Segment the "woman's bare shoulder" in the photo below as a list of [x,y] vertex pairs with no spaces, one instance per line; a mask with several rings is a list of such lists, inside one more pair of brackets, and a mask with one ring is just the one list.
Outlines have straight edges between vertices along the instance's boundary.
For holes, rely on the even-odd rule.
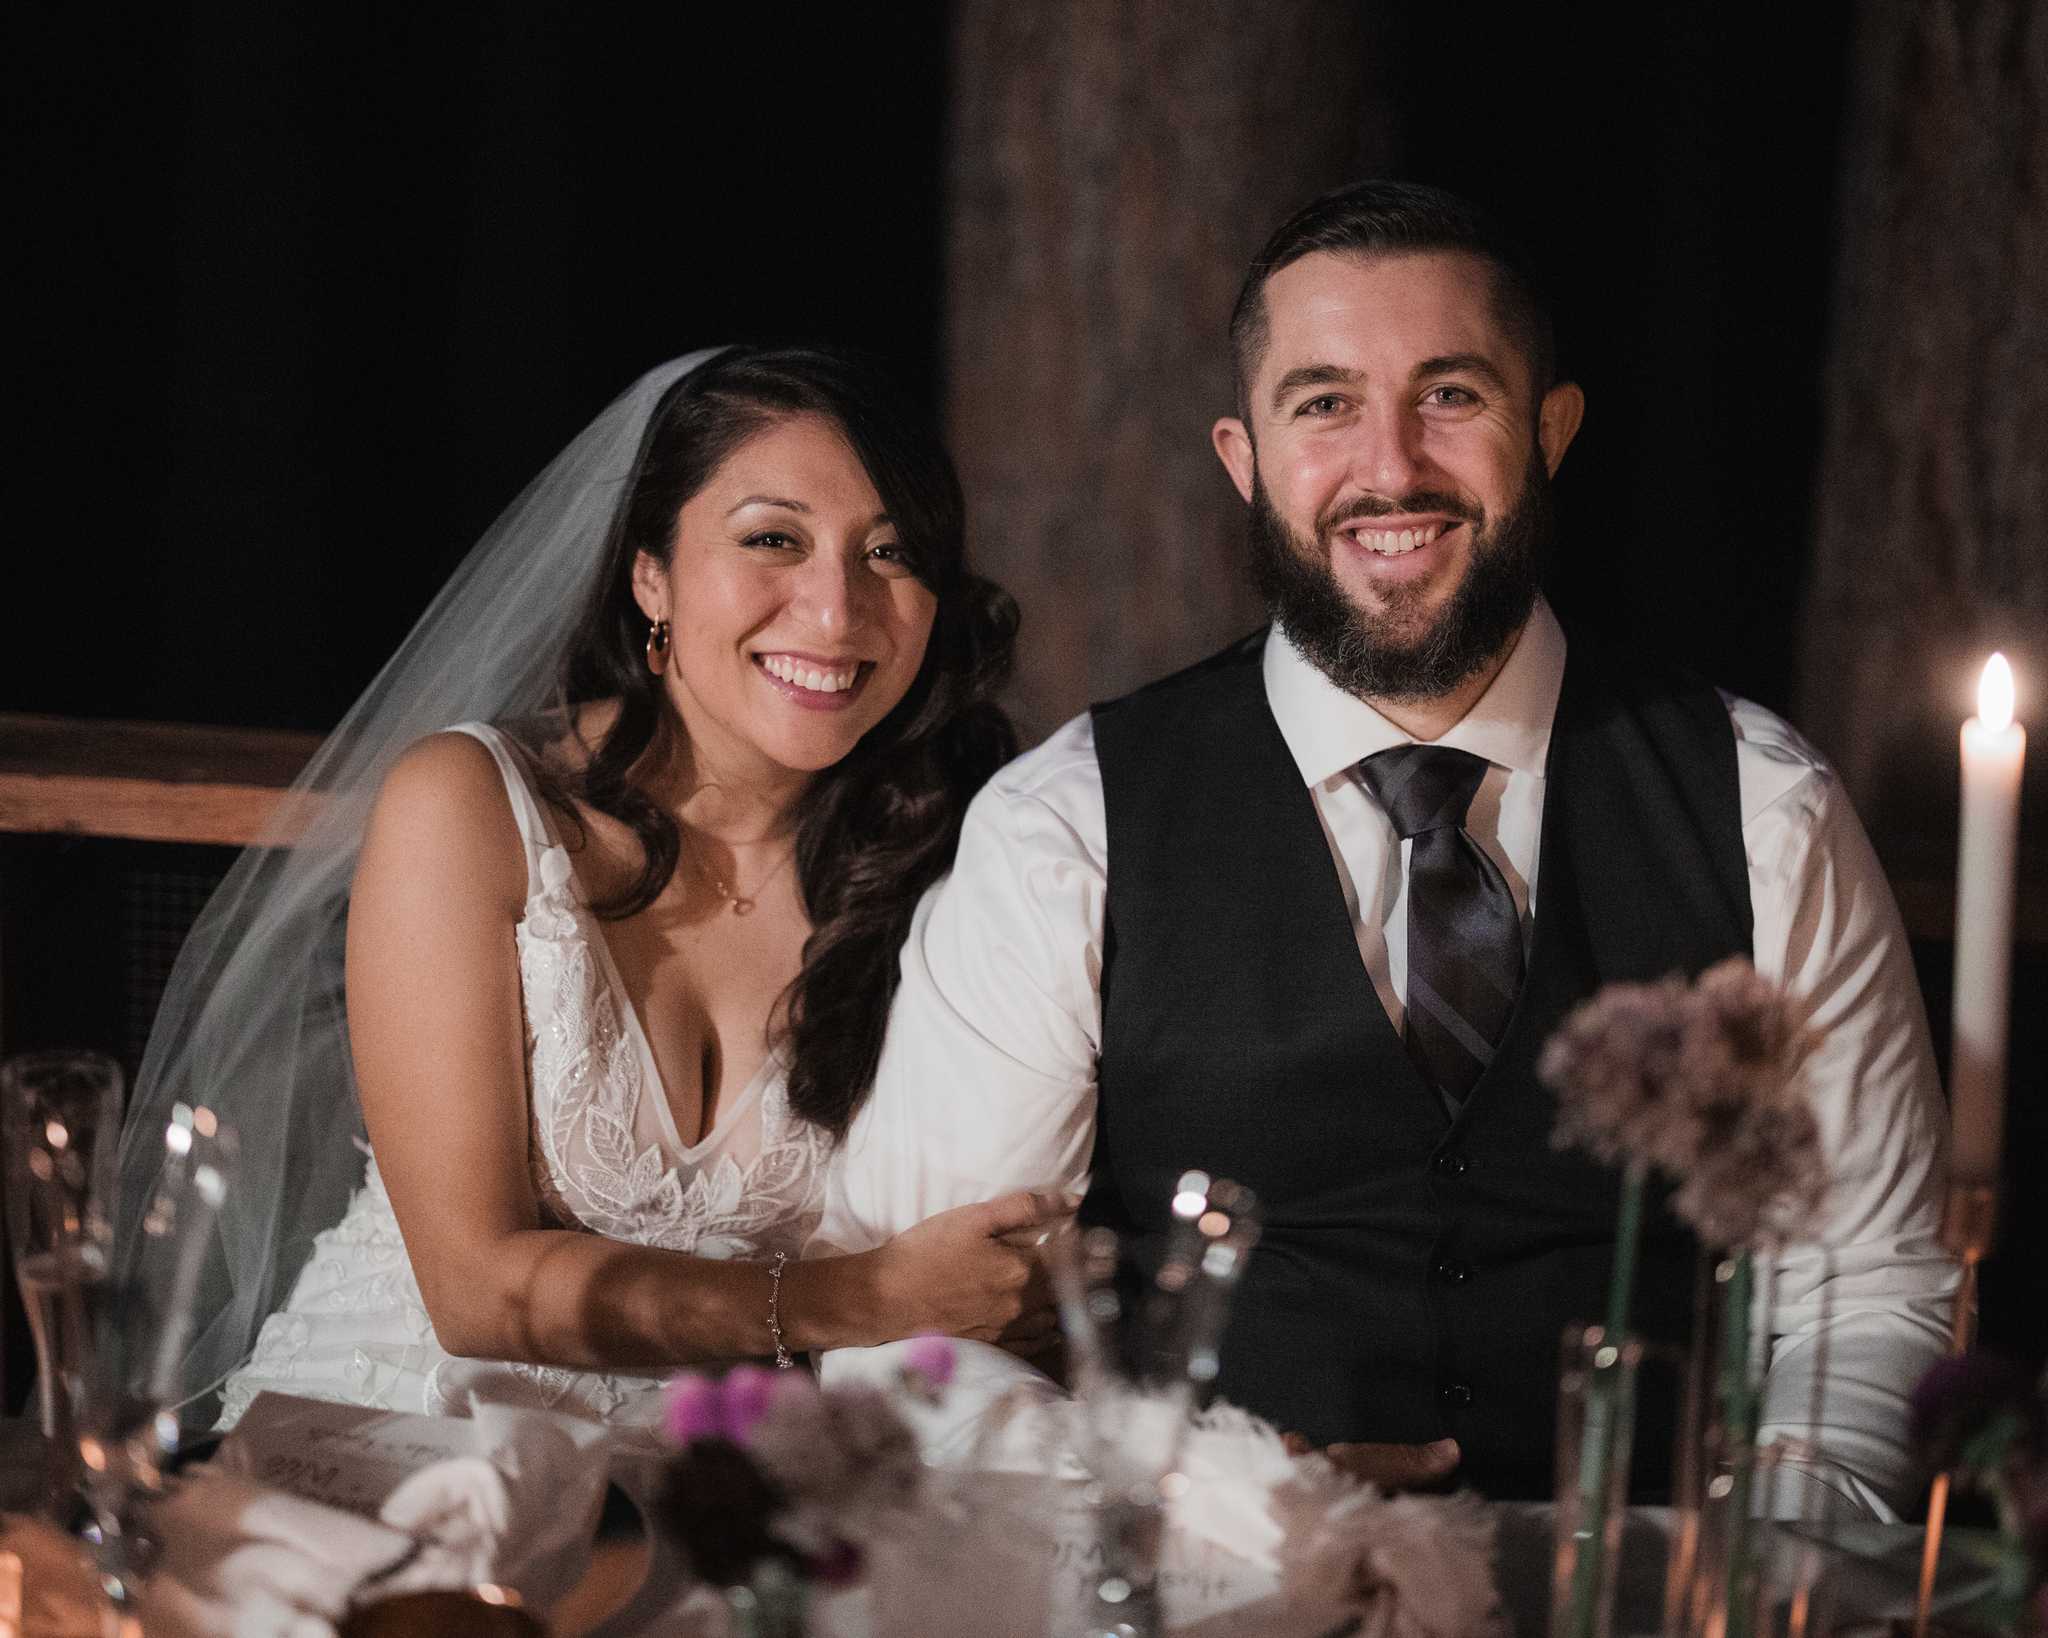
[[508,821],[513,817],[496,757],[478,737],[462,730],[451,729],[431,734],[413,743],[397,759],[386,776],[378,799],[380,808],[396,808],[408,814],[423,810],[422,817],[440,809],[455,808],[474,820],[482,809],[502,809]]
[[430,735],[412,744],[391,767],[380,790],[365,841],[364,861],[416,879],[458,877],[494,898],[515,904],[525,899],[525,850],[502,774],[491,750],[471,734],[451,729]]

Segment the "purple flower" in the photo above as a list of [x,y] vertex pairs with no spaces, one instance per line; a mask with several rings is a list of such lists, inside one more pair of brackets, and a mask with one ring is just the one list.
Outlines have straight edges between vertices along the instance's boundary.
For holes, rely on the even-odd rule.
[[925,1472],[914,1433],[883,1392],[863,1385],[821,1390],[805,1373],[739,1365],[717,1381],[691,1372],[669,1384],[663,1426],[682,1448],[669,1461],[655,1512],[659,1524],[680,1544],[699,1576],[720,1585],[742,1584],[763,1559],[778,1558],[806,1578],[836,1586],[857,1581],[865,1570],[867,1544],[914,1514]]
[[718,1587],[746,1584],[762,1561],[773,1558],[795,1565],[802,1556],[775,1535],[774,1524],[788,1502],[783,1492],[766,1478],[747,1454],[715,1434],[692,1442],[669,1461],[650,1513],[651,1520],[679,1545],[697,1577]]
[[951,1383],[956,1370],[956,1351],[950,1338],[926,1332],[911,1338],[905,1347],[903,1357],[904,1370],[922,1379],[924,1384],[933,1390],[943,1389]]
[[786,1370],[779,1369],[763,1373],[770,1377],[768,1391],[770,1412],[779,1413],[789,1407],[803,1407],[814,1403],[820,1396],[820,1388],[808,1370],[793,1368]]
[[682,1373],[671,1379],[666,1388],[663,1427],[668,1437],[679,1446],[687,1446],[699,1440],[723,1435],[724,1420],[720,1385],[712,1379],[696,1373]]
[[1652,984],[1609,984],[1567,1018],[1543,1049],[1538,1074],[1558,1093],[1559,1111],[1553,1142],[1584,1147],[1603,1159],[1653,1165],[1678,1183],[1672,1206],[1711,1244],[1748,1250],[1797,1235],[1819,1203],[1826,1181],[1817,1125],[1801,1068],[1813,1042],[1793,1001],[1738,957],[1709,968],[1694,984],[1675,977]]
[[754,1428],[767,1414],[777,1398],[776,1372],[759,1366],[739,1365],[728,1371],[722,1382],[723,1435],[736,1444],[744,1446]]

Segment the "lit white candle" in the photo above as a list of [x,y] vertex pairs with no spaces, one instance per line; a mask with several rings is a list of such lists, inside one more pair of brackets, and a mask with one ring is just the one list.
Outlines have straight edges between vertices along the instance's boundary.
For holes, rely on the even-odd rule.
[[2025,745],[2025,731],[2014,719],[2014,680],[2003,654],[1994,654],[1985,666],[1979,688],[1978,715],[1964,723],[1961,732],[1961,815],[1957,883],[1951,1076],[1952,1176],[1958,1184],[1996,1184],[1999,1170],[2009,1023],[2009,997],[2020,784]]

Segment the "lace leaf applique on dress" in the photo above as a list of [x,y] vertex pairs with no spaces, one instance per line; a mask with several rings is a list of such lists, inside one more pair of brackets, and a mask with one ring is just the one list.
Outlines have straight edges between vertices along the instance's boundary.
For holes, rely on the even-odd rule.
[[534,1186],[551,1221],[627,1241],[704,1255],[756,1255],[772,1238],[774,1249],[799,1250],[822,1209],[822,1168],[828,1149],[823,1133],[791,1121],[779,1074],[772,1074],[752,1115],[760,1121],[759,1153],[743,1166],[729,1153],[715,1153],[692,1175],[657,1142],[641,1140],[643,1100],[664,1095],[649,1079],[642,1053],[594,941],[600,936],[577,901],[567,855],[557,844],[540,855],[541,890],[529,901],[518,934],[528,1019]]

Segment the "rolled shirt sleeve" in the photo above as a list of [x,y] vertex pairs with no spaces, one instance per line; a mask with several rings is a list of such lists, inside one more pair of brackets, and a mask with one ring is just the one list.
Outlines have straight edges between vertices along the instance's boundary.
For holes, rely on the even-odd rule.
[[1740,701],[1730,705],[1743,755],[1745,822],[1759,972],[1803,999],[1821,1042],[1808,1066],[1829,1178],[1827,1194],[1810,1236],[1771,1259],[1758,1301],[1772,1341],[1760,1436],[1813,1452],[1778,1473],[1772,1511],[1896,1517],[1915,1481],[1905,1443],[1907,1397],[1922,1372],[1945,1351],[1957,1267],[1938,1242],[1945,1177],[1946,1116],[1904,928],[1874,852],[1832,772],[1782,722]]

